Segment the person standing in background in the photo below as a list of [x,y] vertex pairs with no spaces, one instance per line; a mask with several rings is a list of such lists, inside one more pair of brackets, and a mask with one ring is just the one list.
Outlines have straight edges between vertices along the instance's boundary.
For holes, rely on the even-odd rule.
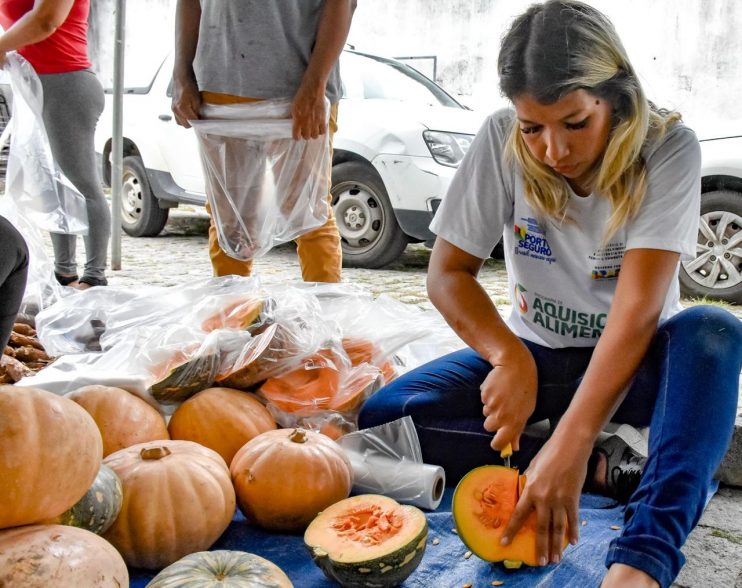
[[108,285],[105,275],[108,244],[111,230],[111,215],[102,188],[94,150],[94,136],[96,125],[104,106],[104,94],[101,84],[92,70],[87,47],[87,34],[90,0],[0,0],[0,24],[5,31],[0,37],[0,64],[4,63],[6,53],[15,49],[31,64],[40,78],[44,95],[43,118],[54,159],[61,170],[85,198],[89,229],[85,238],[86,260],[82,277],[78,279],[75,235],[51,233],[55,259],[55,275],[60,284],[84,289],[94,286]]
[[[186,128],[190,127],[189,120],[198,119],[202,103],[222,105],[244,103],[268,99],[292,98],[293,139],[314,139],[328,131],[325,98],[331,103],[329,118],[330,146],[337,127],[337,105],[341,93],[338,58],[345,43],[356,4],[355,0],[288,0],[277,2],[250,0],[227,2],[220,0],[178,0],[176,15],[175,59],[172,107],[177,123]],[[328,220],[324,225],[297,238],[297,251],[304,281],[340,282],[342,259],[339,234],[328,195]],[[251,275],[253,261],[230,258],[219,246],[213,215],[209,230],[209,251],[215,275]]]

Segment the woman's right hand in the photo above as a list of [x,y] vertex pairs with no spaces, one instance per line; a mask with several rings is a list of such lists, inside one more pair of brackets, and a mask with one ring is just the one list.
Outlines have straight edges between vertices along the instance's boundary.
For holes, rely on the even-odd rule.
[[528,420],[535,410],[537,393],[537,371],[535,362],[529,350],[517,339],[498,359],[492,361],[494,367],[480,387],[485,419],[484,426],[485,430],[496,433],[491,443],[493,449],[500,451],[510,443],[516,452],[519,448],[520,437]]
[[173,95],[171,107],[177,123],[185,128],[192,127],[188,121],[200,118],[199,113],[201,105],[201,98],[195,81],[191,79],[178,79],[176,76],[173,80]]

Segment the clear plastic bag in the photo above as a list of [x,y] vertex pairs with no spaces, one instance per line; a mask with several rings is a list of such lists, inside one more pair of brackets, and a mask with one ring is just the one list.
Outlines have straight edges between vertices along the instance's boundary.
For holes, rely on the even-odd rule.
[[41,233],[32,222],[21,213],[13,199],[3,197],[0,201],[0,214],[9,220],[22,235],[29,250],[29,266],[25,290],[21,306],[18,313],[19,319],[35,325],[37,315],[43,310],[53,305],[69,294],[74,293],[71,289],[62,287],[54,277],[53,261],[48,257]]
[[330,165],[330,152],[328,134],[309,140],[292,140],[291,102],[272,100],[244,104],[222,105],[203,105],[200,119],[190,121],[198,138],[209,203],[216,228],[220,247],[231,257],[244,260],[262,256],[274,246],[291,240],[326,223],[328,216],[328,198]]
[[353,493],[358,494],[370,493],[386,495],[402,503],[411,504],[434,511],[441,502],[445,486],[445,474],[442,467],[423,463],[419,440],[411,417],[407,416],[383,425],[346,434],[337,440],[350,459],[354,475]]
[[43,105],[43,91],[40,80],[31,65],[16,52],[7,53],[4,69],[9,75],[13,92],[13,114],[3,134],[3,138],[10,136],[5,191],[16,203],[20,211],[38,227],[49,232],[73,234],[87,234],[88,226],[85,198],[62,173],[54,161],[42,117]]

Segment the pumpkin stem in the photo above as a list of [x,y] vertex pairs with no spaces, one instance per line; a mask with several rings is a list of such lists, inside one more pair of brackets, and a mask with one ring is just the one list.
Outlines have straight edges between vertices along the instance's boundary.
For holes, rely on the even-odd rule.
[[306,430],[301,428],[297,428],[290,434],[289,439],[293,442],[298,443],[302,443],[306,442],[307,436]]
[[171,451],[167,447],[161,446],[152,447],[144,448],[140,451],[140,457],[144,460],[158,460],[171,454]]

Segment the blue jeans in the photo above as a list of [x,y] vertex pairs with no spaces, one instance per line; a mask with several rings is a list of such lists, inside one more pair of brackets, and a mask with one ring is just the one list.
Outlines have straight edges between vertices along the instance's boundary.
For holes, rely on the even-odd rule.
[[[702,514],[709,485],[728,447],[735,420],[742,353],[742,322],[718,307],[700,306],[687,309],[661,324],[624,400],[611,421],[650,427],[649,456],[639,485],[626,508],[624,533],[611,543],[605,565],[623,563],[650,573],[663,587],[671,585],[685,561],[680,549]],[[484,430],[479,386],[491,369],[490,364],[470,348],[434,360],[407,373],[379,391],[365,402],[359,417],[359,427],[366,428],[410,415],[420,438],[424,462],[441,465],[452,483],[471,469],[484,464],[499,463],[499,455],[490,448],[491,434]],[[587,367],[592,348],[549,349],[524,340],[533,355],[538,369],[537,407],[529,423],[549,419],[554,423],[566,411]],[[542,445],[538,439],[521,438],[521,450],[513,456],[513,463],[523,469]]]

